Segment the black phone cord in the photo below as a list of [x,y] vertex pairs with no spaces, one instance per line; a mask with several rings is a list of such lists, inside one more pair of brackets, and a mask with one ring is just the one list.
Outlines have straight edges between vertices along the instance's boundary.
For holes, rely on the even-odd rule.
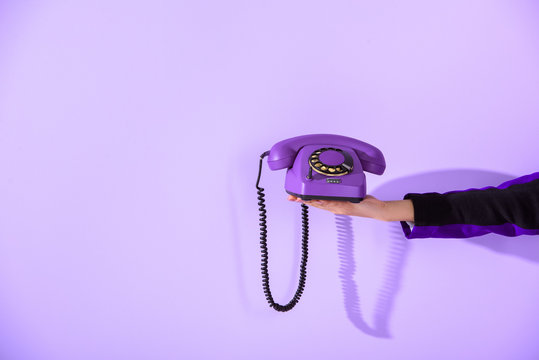
[[269,305],[277,311],[284,312],[291,310],[298,302],[304,290],[306,278],[306,267],[308,255],[308,206],[301,203],[302,213],[302,256],[300,266],[300,273],[298,285],[296,292],[292,299],[285,305],[278,304],[274,300],[270,290],[269,280],[268,265],[267,231],[266,218],[265,199],[264,188],[259,187],[260,178],[262,169],[263,158],[269,154],[269,151],[265,151],[260,157],[259,170],[256,185],[258,197],[258,201],[260,216],[260,236],[261,258],[262,256],[261,266],[262,280],[264,292]]

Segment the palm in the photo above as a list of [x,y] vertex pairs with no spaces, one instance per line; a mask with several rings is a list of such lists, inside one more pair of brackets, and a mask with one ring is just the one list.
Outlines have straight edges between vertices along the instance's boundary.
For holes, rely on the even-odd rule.
[[325,200],[311,201],[304,201],[296,197],[289,195],[288,200],[300,202],[315,207],[341,215],[351,215],[364,217],[375,218],[379,214],[384,202],[371,195],[366,195],[360,203],[354,203],[342,201]]

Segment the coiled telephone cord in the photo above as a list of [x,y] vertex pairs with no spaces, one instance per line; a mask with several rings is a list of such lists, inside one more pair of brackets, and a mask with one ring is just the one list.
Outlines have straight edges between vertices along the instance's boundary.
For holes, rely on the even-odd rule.
[[266,220],[265,198],[264,188],[259,187],[260,178],[262,169],[263,158],[269,154],[269,151],[265,151],[260,157],[259,170],[256,185],[258,197],[258,201],[260,216],[260,236],[261,258],[262,256],[261,266],[262,280],[265,296],[271,307],[278,311],[283,312],[291,310],[298,302],[304,290],[306,278],[306,267],[308,255],[308,206],[301,203],[302,213],[302,256],[300,266],[300,273],[298,285],[296,292],[292,299],[285,305],[278,304],[274,300],[270,290],[268,267],[267,229]]

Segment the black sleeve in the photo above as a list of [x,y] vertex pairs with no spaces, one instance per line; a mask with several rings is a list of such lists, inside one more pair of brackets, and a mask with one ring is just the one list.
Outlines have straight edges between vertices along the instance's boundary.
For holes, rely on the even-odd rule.
[[[522,234],[539,234],[539,172],[525,177],[519,178],[520,181],[509,182],[509,186],[489,187],[481,189],[472,189],[461,191],[454,191],[442,194],[434,192],[424,193],[408,193],[403,197],[412,201],[414,209],[414,224],[400,222],[408,238],[419,237],[468,237],[482,235],[488,232],[494,232],[510,236],[514,236]],[[409,230],[408,225],[413,225],[413,231]]]
[[419,226],[428,225],[466,224],[483,225],[500,225],[508,222],[526,229],[539,229],[539,179],[528,183],[513,185],[505,189],[491,188],[483,190],[475,190],[442,194],[433,192],[422,194],[409,193],[405,195],[404,199],[411,199],[414,207],[415,224]]

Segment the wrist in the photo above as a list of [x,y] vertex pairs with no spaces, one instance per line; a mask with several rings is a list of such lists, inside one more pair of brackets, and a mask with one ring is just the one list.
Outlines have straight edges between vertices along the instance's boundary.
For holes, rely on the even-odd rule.
[[378,201],[370,217],[376,220],[385,221],[389,221],[390,216],[390,212],[392,211],[389,201]]
[[392,212],[390,201],[383,201],[382,204],[380,211],[377,216],[376,219],[382,221],[390,221],[391,215],[391,210]]
[[413,204],[411,200],[407,199],[408,200],[383,201],[382,211],[380,215],[380,220],[389,222],[394,221],[405,221],[414,222],[414,213]]

